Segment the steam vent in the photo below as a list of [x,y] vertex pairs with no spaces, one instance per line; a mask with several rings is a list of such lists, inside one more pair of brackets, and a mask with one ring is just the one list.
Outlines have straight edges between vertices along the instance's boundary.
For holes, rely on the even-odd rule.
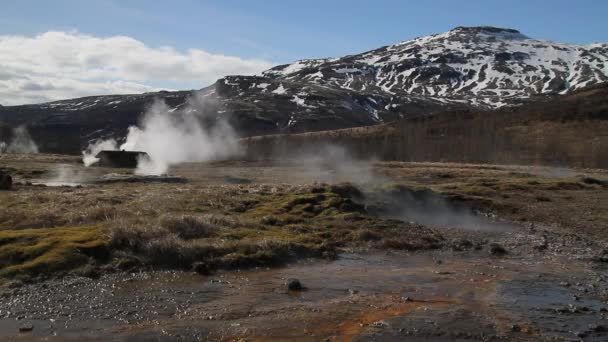
[[149,155],[145,152],[137,151],[123,151],[105,150],[100,152],[95,156],[100,160],[94,165],[103,167],[124,168],[136,168],[139,160],[142,158],[149,159]]

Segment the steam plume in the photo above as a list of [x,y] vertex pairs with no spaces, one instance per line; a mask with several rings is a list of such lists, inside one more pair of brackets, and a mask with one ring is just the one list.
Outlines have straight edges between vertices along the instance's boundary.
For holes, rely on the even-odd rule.
[[359,184],[376,184],[384,181],[384,177],[372,171],[374,159],[356,159],[346,147],[329,143],[321,143],[319,144],[314,144],[308,148],[303,148],[299,151],[294,151],[287,155],[278,157],[294,161],[298,167],[292,175],[295,179],[310,180],[333,183],[340,182],[351,182]]
[[[151,106],[144,116],[139,126],[133,126],[129,127],[126,140],[118,149],[129,151],[144,151],[150,156],[149,160],[140,159],[135,173],[145,175],[158,175],[166,173],[171,165],[186,162],[203,162],[227,157],[238,153],[238,146],[236,135],[231,127],[225,120],[219,119],[209,126],[203,126],[200,112],[197,107],[206,102],[196,98],[190,100],[188,105],[182,110],[172,112],[164,102],[158,101]],[[92,143],[83,153],[83,161],[89,165],[97,161],[94,156],[101,150],[110,149],[115,150],[118,143],[113,139]]]
[[11,141],[8,143],[4,142],[0,142],[0,153],[26,153],[24,154],[38,153],[39,151],[37,144],[34,141],[27,130],[23,125],[13,129],[13,135]]
[[104,150],[118,150],[118,144],[115,139],[109,139],[107,140],[99,140],[94,142],[89,145],[83,153],[83,162],[85,166],[89,166],[99,161],[100,160],[96,156],[98,153]]

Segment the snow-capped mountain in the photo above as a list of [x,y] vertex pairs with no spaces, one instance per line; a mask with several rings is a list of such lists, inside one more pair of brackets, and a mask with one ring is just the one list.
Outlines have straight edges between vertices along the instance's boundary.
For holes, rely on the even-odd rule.
[[490,27],[458,27],[445,33],[422,37],[359,54],[340,58],[304,60],[291,64],[278,66],[264,72],[265,76],[277,79],[296,80],[330,87],[398,96],[409,95],[419,95],[436,98],[446,102],[464,100],[474,105],[486,105],[494,108],[519,102],[537,94],[564,94],[572,90],[608,80],[608,44],[571,45],[530,38],[515,30]]
[[147,93],[139,95],[98,96],[33,105],[0,107],[0,133],[10,131],[11,127],[27,125],[43,151],[77,153],[92,140],[109,137],[122,138],[129,126],[135,124],[153,101],[159,99],[165,101],[171,114],[194,113],[206,118],[226,118],[241,136],[318,131],[372,125],[397,119],[455,110],[492,109],[544,99],[608,80],[608,44],[571,45],[529,38],[516,30],[490,27],[459,27],[445,33],[422,37],[358,54],[337,58],[301,60],[291,64],[277,66],[256,76],[229,76],[219,79],[215,84],[197,91]]

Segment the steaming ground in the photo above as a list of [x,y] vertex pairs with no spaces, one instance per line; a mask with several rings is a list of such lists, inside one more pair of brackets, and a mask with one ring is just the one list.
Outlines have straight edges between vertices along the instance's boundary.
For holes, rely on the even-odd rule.
[[202,107],[207,105],[207,100],[201,97],[194,96],[188,100],[187,105],[177,110],[172,110],[162,101],[156,101],[144,114],[139,125],[129,127],[127,135],[120,146],[116,138],[111,138],[92,142],[83,152],[83,161],[86,166],[90,166],[99,160],[95,156],[102,150],[142,151],[148,153],[149,159],[139,160],[136,171],[137,175],[160,175],[166,173],[171,165],[187,162],[203,162],[222,159],[239,155],[238,141],[235,132],[224,117],[211,118],[205,117],[202,113]]
[[0,137],[0,153],[21,154],[25,154],[38,153],[38,147],[31,137],[26,127],[22,126],[13,129],[11,137],[7,139],[4,137]]
[[[106,340],[110,339],[311,340],[519,340],[523,341],[583,339],[601,341],[608,337],[604,328],[608,297],[608,216],[608,173],[604,170],[559,169],[512,166],[356,161],[338,147],[281,161],[233,161],[171,164],[166,172],[173,177],[154,177],[157,183],[126,170],[82,166],[77,156],[1,154],[0,165],[15,177],[15,189],[0,194],[0,338],[27,337]],[[299,279],[308,290],[288,293],[284,282],[294,277]],[[19,324],[33,324],[33,333],[18,333]],[[98,183],[110,174],[116,181]]]

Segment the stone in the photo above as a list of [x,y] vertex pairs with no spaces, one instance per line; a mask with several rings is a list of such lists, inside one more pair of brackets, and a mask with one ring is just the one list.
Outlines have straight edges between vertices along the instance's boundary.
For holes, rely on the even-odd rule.
[[208,275],[211,273],[209,268],[207,264],[203,262],[195,262],[192,267],[192,270],[197,273],[203,275]]
[[286,282],[287,289],[290,291],[302,291],[303,289],[303,287],[301,283],[298,279],[292,278]]
[[12,177],[7,173],[3,171],[0,171],[0,190],[11,190],[12,188],[13,180],[12,182]]
[[605,326],[596,324],[590,324],[589,323],[588,328],[591,332],[597,332],[595,333],[601,332],[605,332],[608,330]]
[[19,326],[19,332],[29,332],[33,330],[34,328],[33,324],[28,322],[24,323],[21,323]]
[[491,255],[500,256],[507,254],[507,252],[505,248],[499,244],[495,243],[491,243],[490,246],[490,253]]

